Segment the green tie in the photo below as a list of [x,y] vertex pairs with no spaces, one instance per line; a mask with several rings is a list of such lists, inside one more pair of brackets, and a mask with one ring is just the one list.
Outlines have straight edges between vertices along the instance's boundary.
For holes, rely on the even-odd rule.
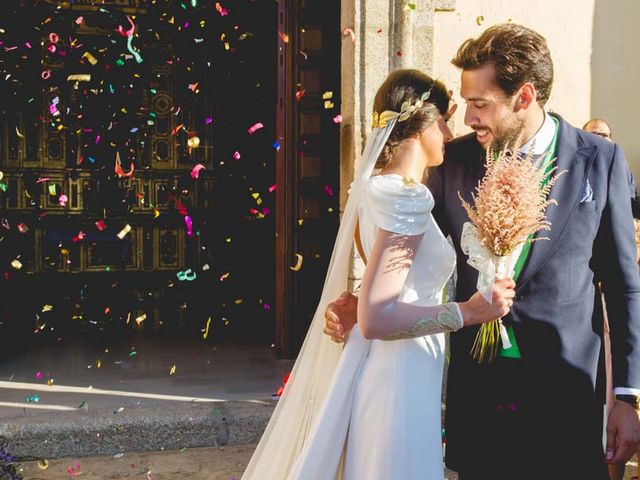
[[[541,188],[544,188],[548,183],[550,176],[549,174],[552,170],[555,158],[559,128],[559,122],[554,116],[549,117],[555,122],[555,133],[546,157],[542,165],[545,170],[545,176],[541,184]],[[508,349],[501,347],[498,355],[502,357],[513,358],[521,358],[521,354],[515,336],[513,326],[510,324],[507,328],[508,335],[511,345]],[[532,244],[533,235],[530,235],[524,245],[514,269],[513,280],[517,281],[528,258]]]

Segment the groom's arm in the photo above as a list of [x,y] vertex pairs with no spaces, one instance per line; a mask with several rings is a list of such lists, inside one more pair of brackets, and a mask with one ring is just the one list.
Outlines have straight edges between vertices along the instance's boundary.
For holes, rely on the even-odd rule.
[[614,144],[613,149],[613,157],[609,171],[607,197],[594,250],[597,260],[597,276],[602,280],[611,332],[613,370],[613,384],[616,389],[635,389],[640,395],[640,275],[636,261],[637,248],[635,241],[635,232],[629,197],[629,181],[630,175],[627,163],[620,148]]
[[[635,231],[629,198],[630,173],[622,152],[618,146],[614,145],[610,167],[608,173],[607,197],[594,247],[596,271],[596,275],[601,279],[607,306],[612,350],[612,363],[614,392],[618,395],[623,393],[640,394],[640,275],[636,261]],[[640,447],[640,413],[630,405],[621,401],[616,401],[608,419],[607,429],[606,460],[609,464],[627,461]]]

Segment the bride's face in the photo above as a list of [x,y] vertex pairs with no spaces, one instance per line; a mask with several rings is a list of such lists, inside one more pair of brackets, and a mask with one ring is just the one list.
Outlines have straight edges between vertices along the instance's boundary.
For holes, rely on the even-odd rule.
[[434,122],[421,133],[420,140],[427,162],[427,167],[433,167],[442,164],[444,157],[444,144],[453,138],[452,134],[446,122],[445,118],[441,116],[436,122]]

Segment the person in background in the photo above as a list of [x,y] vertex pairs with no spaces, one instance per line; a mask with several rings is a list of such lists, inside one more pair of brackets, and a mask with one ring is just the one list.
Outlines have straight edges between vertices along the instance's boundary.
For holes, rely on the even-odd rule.
[[582,129],[588,132],[592,133],[601,137],[610,142],[612,142],[612,131],[610,125],[604,120],[597,118],[593,118],[584,125]]

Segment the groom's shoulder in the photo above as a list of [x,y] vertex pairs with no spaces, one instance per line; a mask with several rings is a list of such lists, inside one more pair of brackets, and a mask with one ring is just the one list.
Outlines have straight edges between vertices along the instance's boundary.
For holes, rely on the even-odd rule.
[[445,162],[467,162],[474,161],[484,156],[482,148],[478,142],[475,133],[472,133],[456,138],[445,145]]

